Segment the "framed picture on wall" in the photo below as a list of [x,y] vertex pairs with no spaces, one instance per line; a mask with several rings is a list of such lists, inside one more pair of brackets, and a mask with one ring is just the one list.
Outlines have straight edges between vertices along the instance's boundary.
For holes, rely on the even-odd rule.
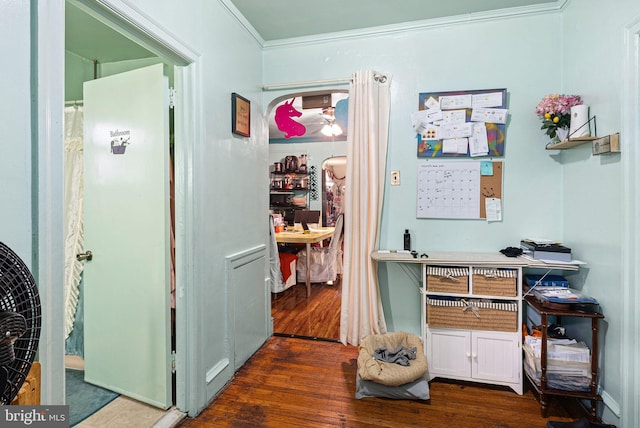
[[232,93],[231,97],[232,105],[232,133],[246,137],[250,137],[250,101],[236,93]]

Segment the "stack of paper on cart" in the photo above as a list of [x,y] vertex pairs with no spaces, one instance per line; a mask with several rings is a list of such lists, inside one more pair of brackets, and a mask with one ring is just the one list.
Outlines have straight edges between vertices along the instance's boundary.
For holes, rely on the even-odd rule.
[[[591,379],[590,351],[584,342],[578,342],[573,339],[559,339],[547,338],[547,387],[557,389],[576,391],[589,391]],[[536,385],[540,386],[541,370],[541,337],[526,336],[523,347],[525,351],[525,370]]]

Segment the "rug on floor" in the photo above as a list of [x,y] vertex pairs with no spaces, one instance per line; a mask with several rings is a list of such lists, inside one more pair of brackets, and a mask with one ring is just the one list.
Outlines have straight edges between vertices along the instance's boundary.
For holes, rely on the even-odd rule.
[[84,382],[84,370],[66,369],[66,402],[69,407],[69,412],[70,426],[74,426],[93,414],[115,399],[119,394],[103,388]]

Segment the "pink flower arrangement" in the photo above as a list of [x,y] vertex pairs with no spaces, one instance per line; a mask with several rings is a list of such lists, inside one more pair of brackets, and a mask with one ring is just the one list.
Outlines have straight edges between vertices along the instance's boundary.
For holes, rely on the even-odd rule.
[[536,113],[542,120],[542,124],[541,128],[550,138],[556,138],[558,128],[569,128],[571,115],[570,114],[571,107],[583,104],[581,97],[577,95],[569,95],[549,94],[542,99],[538,104],[536,108]]

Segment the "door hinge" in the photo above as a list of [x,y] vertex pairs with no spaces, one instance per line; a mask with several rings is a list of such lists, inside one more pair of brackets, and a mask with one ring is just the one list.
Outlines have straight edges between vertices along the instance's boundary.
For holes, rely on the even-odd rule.
[[171,373],[176,373],[176,353],[177,352],[173,351],[171,353]]
[[169,108],[172,109],[175,107],[175,95],[176,91],[175,88],[171,87],[169,89]]

